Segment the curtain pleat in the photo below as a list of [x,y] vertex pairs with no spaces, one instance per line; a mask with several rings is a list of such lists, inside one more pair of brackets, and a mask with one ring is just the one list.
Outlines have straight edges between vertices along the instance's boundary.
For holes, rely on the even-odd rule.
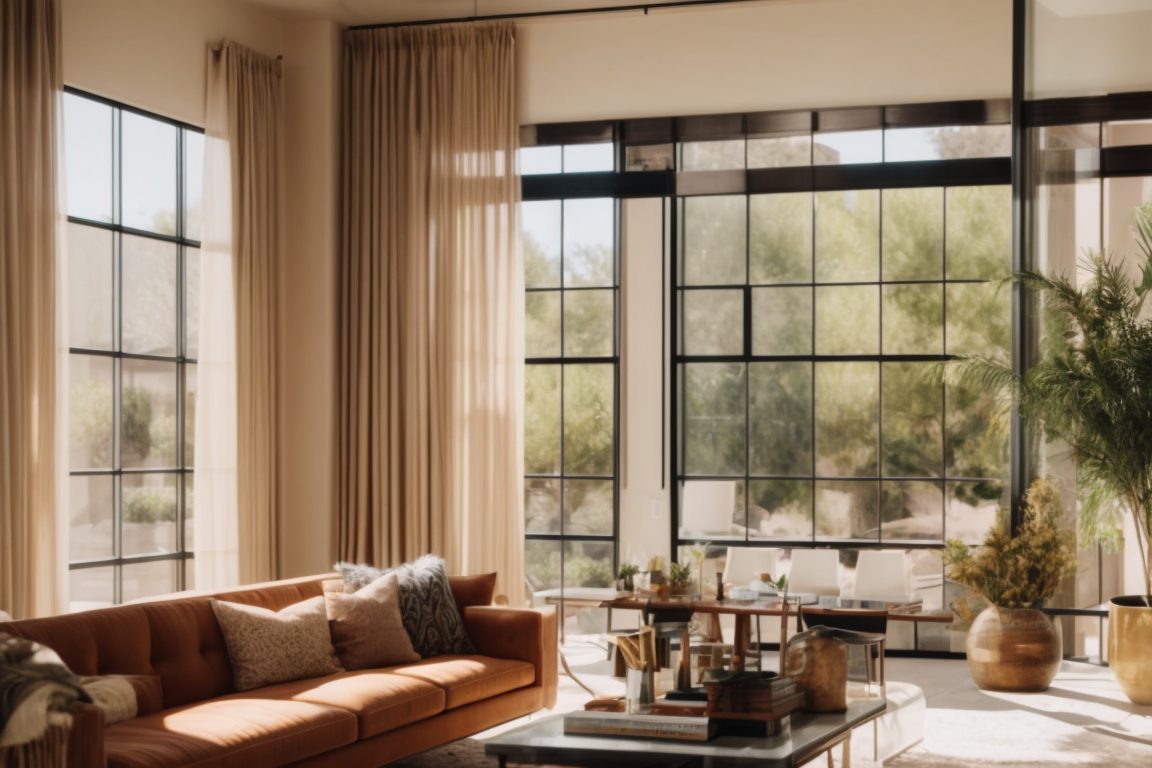
[[0,606],[18,618],[51,614],[59,608],[62,566],[57,537],[56,483],[57,329],[56,311],[57,147],[58,105],[62,86],[58,6],[55,0],[1,0],[0,5]]
[[514,171],[517,138],[514,85],[514,32],[511,24],[471,24],[353,31],[346,34],[344,54],[343,193],[339,341],[339,544],[341,558],[387,565],[432,551],[443,555],[454,572],[498,571],[501,587],[515,603],[523,597],[522,444],[522,274],[515,228],[520,185]]
[[[274,579],[278,574],[277,490],[279,481],[278,430],[279,258],[284,245],[283,228],[284,141],[282,88],[279,61],[227,41],[209,54],[206,165],[206,190],[216,198],[208,202],[202,274],[211,271],[215,292],[202,287],[202,315],[216,330],[209,338],[201,334],[202,357],[212,356],[222,377],[212,392],[222,399],[210,399],[205,390],[205,367],[201,360],[201,398],[206,406],[198,411],[195,508],[197,560],[210,550],[226,568],[228,547],[233,545],[240,583]],[[201,529],[219,537],[211,543],[200,540]],[[200,486],[203,442],[205,467],[203,495]],[[217,439],[202,441],[202,429]],[[230,312],[235,320],[231,329],[226,321]]]

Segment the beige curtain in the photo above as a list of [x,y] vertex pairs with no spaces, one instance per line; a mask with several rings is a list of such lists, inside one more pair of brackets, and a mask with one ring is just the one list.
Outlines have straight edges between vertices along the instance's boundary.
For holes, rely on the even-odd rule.
[[58,8],[55,0],[0,0],[0,606],[18,618],[55,613],[62,580],[56,530],[56,486],[57,324],[56,320],[57,136],[58,105],[62,86]]
[[198,588],[210,588],[269,579],[278,576],[277,488],[278,484],[278,362],[279,264],[283,247],[284,109],[279,61],[228,42],[209,52],[205,184],[205,237],[201,271],[201,354],[195,466],[194,517]]
[[500,589],[516,602],[523,597],[522,516],[522,274],[515,232],[519,182],[514,173],[516,139],[513,33],[511,24],[472,24],[351,31],[345,38],[342,256],[340,278],[339,546],[341,558],[389,565],[430,551],[443,555],[454,573],[498,571]]

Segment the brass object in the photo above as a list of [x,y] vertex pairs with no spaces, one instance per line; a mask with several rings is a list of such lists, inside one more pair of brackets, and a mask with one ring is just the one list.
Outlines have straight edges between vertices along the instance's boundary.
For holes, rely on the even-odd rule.
[[966,646],[968,666],[974,681],[979,688],[987,690],[1025,692],[1037,692],[1047,690],[1060,666],[1062,655],[1062,637],[1052,620],[1040,610],[1031,608],[1003,608],[990,605],[977,616],[969,631]]
[[1145,596],[1123,596],[1113,598],[1109,605],[1108,662],[1122,690],[1134,704],[1145,706],[1152,705],[1152,607]]

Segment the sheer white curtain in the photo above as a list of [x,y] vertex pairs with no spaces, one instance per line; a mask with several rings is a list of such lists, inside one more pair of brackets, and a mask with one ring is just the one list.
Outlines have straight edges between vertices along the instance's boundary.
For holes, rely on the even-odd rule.
[[5,0],[0,3],[0,337],[0,607],[19,618],[55,613],[61,606],[64,565],[57,525],[57,497],[62,443],[57,438],[61,342],[57,311],[58,272],[56,263],[59,216],[57,175],[59,103],[62,85],[59,12],[56,0]]
[[523,597],[522,400],[522,274],[515,230],[519,183],[514,168],[517,132],[514,91],[514,31],[511,24],[471,24],[352,31],[345,35],[343,238],[340,273],[338,462],[340,557],[388,565],[432,550],[444,556],[454,573],[497,571],[500,589],[515,603]]
[[276,366],[278,296],[276,266],[283,243],[283,111],[279,61],[226,41],[208,53],[207,130],[205,153],[205,214],[201,269],[201,318],[194,488],[194,540],[197,587],[207,589],[274,578],[277,574],[276,488],[278,484]]

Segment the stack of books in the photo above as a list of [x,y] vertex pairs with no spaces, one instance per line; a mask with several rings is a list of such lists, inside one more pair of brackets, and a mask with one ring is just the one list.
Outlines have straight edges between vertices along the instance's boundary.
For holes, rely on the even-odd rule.
[[790,714],[804,705],[804,696],[792,678],[777,676],[771,673],[757,675],[750,673],[741,675],[734,675],[726,681],[710,681],[705,684],[708,696],[706,715],[710,720],[725,721],[723,731],[727,733],[739,733],[743,735],[763,735],[770,736],[785,732],[790,727]]
[[564,715],[564,733],[570,734],[633,737],[700,742],[708,741],[716,734],[717,724],[706,717],[696,716],[653,714],[629,714],[599,711],[574,711]]

